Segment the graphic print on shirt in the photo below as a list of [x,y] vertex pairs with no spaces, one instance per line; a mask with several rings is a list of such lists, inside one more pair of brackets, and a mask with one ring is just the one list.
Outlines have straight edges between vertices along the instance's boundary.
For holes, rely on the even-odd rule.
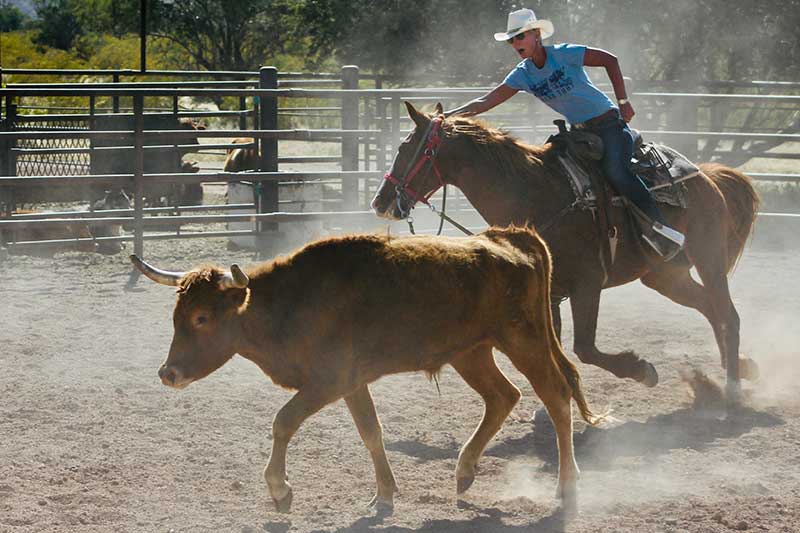
[[542,100],[547,101],[566,94],[572,90],[574,86],[574,82],[572,78],[566,76],[564,67],[560,67],[551,74],[547,79],[535,84],[531,88],[533,94]]

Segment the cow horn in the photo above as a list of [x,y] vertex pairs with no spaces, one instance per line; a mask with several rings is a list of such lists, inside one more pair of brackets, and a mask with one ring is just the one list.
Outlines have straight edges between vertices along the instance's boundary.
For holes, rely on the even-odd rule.
[[249,282],[249,278],[241,269],[237,264],[231,264],[230,272],[226,272],[222,279],[220,281],[221,288],[226,289],[233,288],[238,289],[242,289],[246,288]]
[[181,272],[174,272],[158,269],[148,264],[135,255],[130,255],[130,259],[134,266],[143,274],[150,279],[160,284],[171,286],[177,286],[180,280],[185,274]]

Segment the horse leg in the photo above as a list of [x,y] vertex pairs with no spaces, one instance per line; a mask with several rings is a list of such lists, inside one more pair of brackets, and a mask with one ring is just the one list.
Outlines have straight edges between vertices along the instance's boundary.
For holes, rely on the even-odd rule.
[[594,365],[604,369],[621,378],[631,378],[653,388],[658,382],[658,375],[653,365],[637,356],[634,352],[628,351],[617,354],[610,354],[602,352],[596,347],[596,332],[601,290],[599,285],[590,285],[585,284],[570,292],[570,297],[574,330],[574,341],[573,348],[575,353],[583,363]]
[[556,363],[556,359],[551,352],[552,348],[547,340],[547,332],[531,322],[522,327],[509,327],[501,339],[500,349],[508,356],[512,363],[528,380],[543,403],[555,427],[559,459],[559,479],[556,497],[562,500],[565,509],[569,512],[574,512],[577,507],[577,481],[580,473],[574,456],[571,402],[572,390],[564,375]]
[[[741,390],[739,365],[740,319],[732,300],[728,283],[726,266],[723,261],[707,250],[702,250],[699,257],[691,257],[706,291],[713,314],[717,318],[719,331],[716,336],[720,352],[722,367],[726,369],[726,390],[728,399],[735,404],[741,402]],[[689,249],[690,254],[696,250]]]
[[269,461],[264,471],[264,475],[269,491],[277,510],[281,512],[290,512],[293,495],[291,485],[287,482],[286,469],[286,454],[289,441],[305,420],[328,404],[343,396],[326,390],[324,394],[317,388],[316,390],[300,390],[280,409],[273,420],[272,449]]
[[[698,310],[709,322],[712,327],[720,353],[722,367],[727,368],[727,362],[724,356],[727,344],[726,331],[722,321],[718,319],[711,304],[708,292],[704,286],[696,282],[691,276],[689,269],[686,265],[672,266],[666,264],[660,268],[649,273],[640,280],[644,285],[655,290],[678,304]],[[740,377],[747,379],[755,379],[758,375],[758,367],[752,359],[740,358],[738,364]],[[738,315],[735,321],[738,325]]]
[[474,480],[476,466],[488,442],[497,432],[521,396],[519,389],[511,383],[496,365],[490,345],[480,345],[471,351],[458,356],[451,364],[462,377],[483,399],[485,404],[483,416],[477,427],[460,451],[456,471],[457,493],[461,494],[471,486]]
[[363,442],[371,455],[376,476],[377,490],[375,497],[370,501],[370,506],[375,506],[379,514],[390,514],[393,504],[393,494],[398,490],[396,482],[386,456],[384,445],[381,425],[370,393],[366,384],[355,392],[345,397],[345,401],[355,423]]

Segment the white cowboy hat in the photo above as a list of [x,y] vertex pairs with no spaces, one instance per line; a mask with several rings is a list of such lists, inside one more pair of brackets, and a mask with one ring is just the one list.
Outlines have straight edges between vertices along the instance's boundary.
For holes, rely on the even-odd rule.
[[495,33],[494,38],[498,41],[504,41],[526,31],[533,29],[540,29],[542,39],[549,37],[554,33],[554,27],[551,21],[547,20],[537,20],[534,12],[530,9],[526,8],[509,12],[506,32]]

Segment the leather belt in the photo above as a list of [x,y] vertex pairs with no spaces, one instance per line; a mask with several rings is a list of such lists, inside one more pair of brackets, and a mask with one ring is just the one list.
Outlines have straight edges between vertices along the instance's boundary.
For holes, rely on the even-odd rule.
[[614,119],[620,119],[619,109],[613,108],[598,116],[581,123],[572,124],[572,128],[581,130],[594,129]]

